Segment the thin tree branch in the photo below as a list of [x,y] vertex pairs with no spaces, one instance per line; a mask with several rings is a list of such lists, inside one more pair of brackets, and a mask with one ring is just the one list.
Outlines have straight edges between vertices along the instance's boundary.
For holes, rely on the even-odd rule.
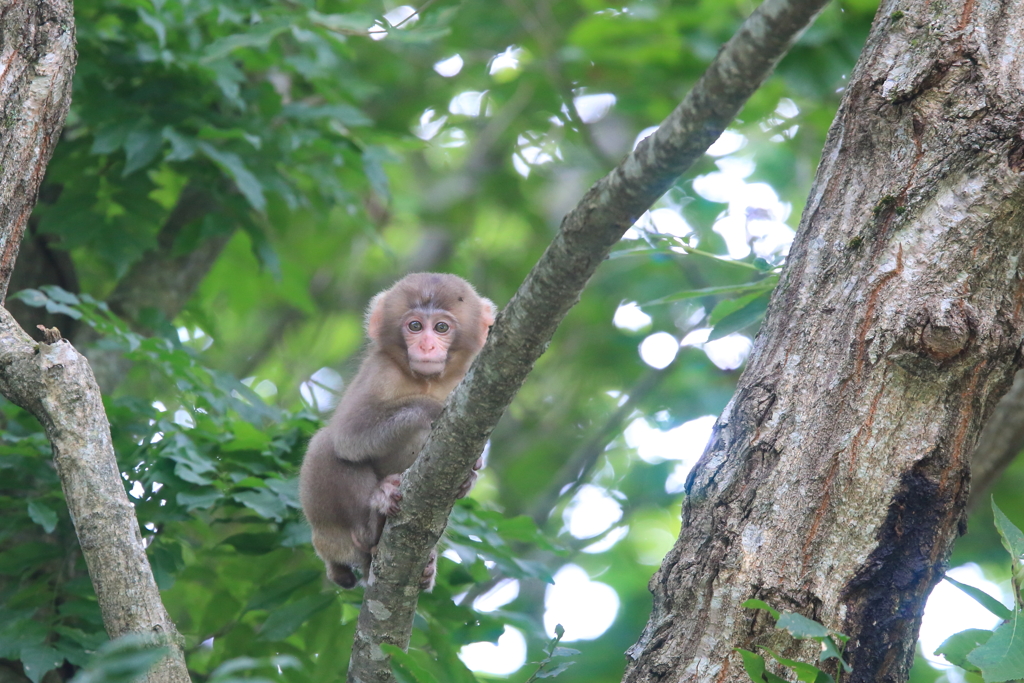
[[1000,400],[982,432],[972,458],[971,491],[968,506],[973,510],[979,503],[983,504],[989,489],[1024,448],[1024,369],[1016,374],[1010,391]]
[[743,24],[676,110],[610,174],[597,183],[565,218],[558,234],[494,325],[484,349],[462,383],[454,390],[419,457],[402,479],[403,509],[386,524],[373,565],[374,580],[365,591],[348,674],[348,681],[366,683],[393,681],[388,659],[379,648],[384,642],[407,648],[418,594],[418,581],[431,549],[442,533],[458,489],[494,427],[563,319],[597,268],[623,234],[717,138],[825,4],[825,0],[766,0]]

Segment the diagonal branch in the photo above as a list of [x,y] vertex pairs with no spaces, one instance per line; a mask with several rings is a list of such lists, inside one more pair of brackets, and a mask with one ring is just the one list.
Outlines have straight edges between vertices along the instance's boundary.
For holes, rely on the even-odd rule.
[[66,339],[50,344],[34,342],[4,308],[0,307],[0,393],[32,414],[41,422],[53,448],[56,467],[99,603],[105,627],[112,639],[132,632],[153,637],[155,643],[170,648],[170,654],[147,676],[150,683],[187,683],[189,679],[176,628],[166,612],[145,553],[140,528],[117,465],[101,394],[87,361]]
[[458,489],[493,428],[549,342],[558,324],[576,301],[593,273],[622,235],[717,138],[827,1],[823,0],[766,0],[744,23],[675,111],[606,177],[599,181],[564,219],[558,234],[494,325],[484,349],[461,384],[450,397],[417,461],[402,478],[403,510],[386,524],[374,562],[374,582],[366,588],[347,680],[365,683],[394,681],[381,643],[407,648],[417,599],[419,576],[431,549],[442,533]]
[[1018,371],[1010,391],[1000,399],[980,436],[972,458],[971,487],[969,506],[971,510],[988,504],[989,489],[1024,448],[1024,371]]

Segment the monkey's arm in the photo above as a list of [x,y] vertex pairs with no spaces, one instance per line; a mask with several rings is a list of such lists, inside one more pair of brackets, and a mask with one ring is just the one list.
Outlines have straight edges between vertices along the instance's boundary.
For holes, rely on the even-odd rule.
[[396,472],[404,470],[415,458],[429,432],[432,422],[440,413],[443,404],[425,395],[388,403],[371,403],[355,406],[346,406],[336,412],[330,427],[338,457],[354,462],[381,461],[395,461],[395,467],[384,467],[383,469]]

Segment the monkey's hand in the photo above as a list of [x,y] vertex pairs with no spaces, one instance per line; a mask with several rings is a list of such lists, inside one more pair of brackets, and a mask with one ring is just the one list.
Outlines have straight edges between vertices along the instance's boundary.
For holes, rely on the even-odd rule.
[[478,477],[477,471],[482,468],[483,464],[482,458],[478,458],[474,464],[472,469],[466,479],[461,485],[457,494],[457,498],[462,498],[467,495],[474,485]]
[[386,477],[380,481],[379,487],[372,497],[371,504],[375,510],[386,516],[393,516],[399,512],[402,495],[399,491],[401,480],[401,475],[397,474],[393,474]]

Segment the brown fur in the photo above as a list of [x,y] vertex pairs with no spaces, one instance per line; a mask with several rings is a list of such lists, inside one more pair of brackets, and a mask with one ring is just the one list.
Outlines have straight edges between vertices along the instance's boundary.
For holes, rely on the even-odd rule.
[[[495,314],[494,304],[478,295],[466,281],[448,274],[420,273],[407,276],[390,288],[374,297],[367,310],[366,327],[370,342],[363,362],[341,399],[328,425],[312,437],[300,473],[300,500],[312,530],[313,547],[326,565],[329,579],[348,589],[357,583],[353,568],[360,569],[365,580],[386,516],[398,510],[400,474],[413,463],[449,393],[454,389],[483,345]],[[405,327],[410,319],[443,320],[451,326],[440,343],[445,358],[440,371],[426,376],[412,369]],[[433,584],[435,553],[424,572],[422,583],[428,590]],[[477,474],[472,471],[460,494],[465,496]]]

